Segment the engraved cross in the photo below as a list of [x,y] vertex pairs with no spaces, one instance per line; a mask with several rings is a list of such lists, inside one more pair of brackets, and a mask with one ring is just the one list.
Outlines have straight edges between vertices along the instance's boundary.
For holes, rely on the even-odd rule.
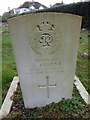
[[49,76],[46,76],[46,85],[39,85],[39,88],[46,88],[47,90],[47,98],[49,98],[49,87],[56,87],[56,84],[49,85]]

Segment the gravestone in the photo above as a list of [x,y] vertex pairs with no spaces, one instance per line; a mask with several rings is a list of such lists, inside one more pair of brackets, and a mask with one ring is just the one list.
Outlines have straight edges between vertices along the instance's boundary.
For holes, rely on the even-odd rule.
[[67,99],[72,97],[73,86],[74,80],[75,71],[77,54],[78,46],[80,31],[81,21],[81,17],[76,15],[59,13],[31,13],[33,14],[20,15],[22,16],[15,17],[8,20],[10,32],[11,34],[12,42],[15,58],[19,77],[23,96],[26,109],[27,108],[31,108],[44,106],[48,104],[53,102],[57,103],[58,102],[63,98]]

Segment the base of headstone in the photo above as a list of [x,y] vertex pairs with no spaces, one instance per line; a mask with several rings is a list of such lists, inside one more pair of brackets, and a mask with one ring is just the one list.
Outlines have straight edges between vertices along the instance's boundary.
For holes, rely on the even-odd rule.
[[[5,99],[1,107],[0,112],[0,119],[1,119],[8,115],[10,111],[12,104],[13,100],[9,99],[14,95],[14,91],[16,91],[18,85],[17,85],[19,81],[19,77],[15,76],[13,79],[13,80],[10,87],[8,91]],[[84,100],[86,103],[86,104],[90,104],[90,95],[89,94],[84,87],[83,84],[82,84],[77,76],[74,77],[75,82],[74,83],[81,96]]]

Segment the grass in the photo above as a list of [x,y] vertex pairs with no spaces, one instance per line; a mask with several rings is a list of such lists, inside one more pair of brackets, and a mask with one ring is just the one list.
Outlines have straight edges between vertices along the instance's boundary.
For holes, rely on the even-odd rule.
[[2,91],[3,95],[2,93],[3,98],[2,96],[3,100],[5,96],[8,88],[9,88],[9,85],[15,75],[17,75],[16,67],[14,59],[13,50],[12,48],[10,35],[8,31],[8,28],[5,29],[4,27],[2,34],[2,83],[3,93]]
[[4,28],[3,30],[2,37],[2,74],[3,72],[2,77],[2,81],[3,85],[7,84],[8,82],[12,81],[12,79],[16,74],[16,66],[14,60],[13,49],[12,48],[10,35],[8,31],[9,30]]
[[88,92],[90,93],[90,79],[88,73],[89,75],[89,71],[88,67],[90,63],[90,60],[86,58],[84,58],[82,57],[84,53],[87,53],[88,55],[88,32],[87,31],[82,33],[81,34],[81,38],[79,42],[79,47],[77,61],[76,74],[79,78],[85,87]]
[[[76,118],[81,117],[85,118],[89,117],[89,112],[87,111],[90,111],[90,106],[86,105],[85,103],[80,96],[75,87],[74,88],[73,97],[70,101],[70,99],[66,100],[63,99],[61,102],[57,103],[58,104],[53,103],[42,108],[29,109],[25,109],[24,107],[23,100],[20,88],[20,86],[18,86],[18,89],[15,94],[13,99],[14,99],[13,105],[10,113],[7,117],[15,119],[27,117],[38,118],[42,118],[42,117],[46,118],[48,117],[52,119],[52,118],[56,117],[60,117],[61,116],[63,118],[71,117]],[[10,85],[10,83],[15,75],[17,75],[16,67],[14,59],[13,51],[12,48],[10,35],[8,31],[8,28],[3,28],[2,31],[3,31],[2,36],[2,74],[3,98],[4,101],[4,98]],[[79,48],[77,61],[76,74],[80,79],[83,84],[88,92],[90,93],[90,84],[88,85],[89,80],[90,78],[88,76],[88,63],[90,63],[90,61],[87,59],[82,57],[83,53],[88,53],[88,31],[81,33],[81,38],[79,42]],[[0,61],[1,63],[1,59]]]

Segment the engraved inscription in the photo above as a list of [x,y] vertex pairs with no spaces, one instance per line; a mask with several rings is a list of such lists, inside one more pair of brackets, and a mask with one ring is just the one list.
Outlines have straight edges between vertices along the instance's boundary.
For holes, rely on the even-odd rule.
[[63,68],[62,59],[61,61],[56,58],[51,59],[47,58],[42,58],[44,59],[35,59],[35,63],[31,69],[30,70],[31,75],[32,73],[35,74],[45,74],[43,73],[49,74],[54,72],[57,73],[63,72]]
[[43,22],[39,25],[37,25],[37,28],[39,32],[43,32],[42,36],[41,34],[41,39],[38,41],[40,42],[42,46],[47,47],[45,46],[49,47],[51,42],[52,42],[53,38],[50,33],[47,32],[52,31],[53,31],[54,27],[54,25],[52,24],[49,23],[51,22]]
[[44,46],[50,46],[51,41],[52,43],[53,38],[49,33],[45,33],[41,35],[41,40],[39,41],[42,45],[42,46],[46,47]]
[[43,31],[43,32],[48,31],[52,31],[54,29],[54,25],[47,21],[48,22],[43,22],[39,25],[36,26],[38,31],[40,32]]
[[46,85],[39,85],[39,88],[46,88],[47,90],[47,98],[49,98],[50,97],[49,92],[49,87],[56,87],[56,84],[54,84],[50,85],[49,82],[49,76],[46,76]]
[[29,39],[29,43],[33,51],[38,54],[43,55],[45,56],[50,55],[54,53],[58,50],[59,50],[61,45],[62,45],[62,38],[61,33],[60,31],[58,35],[56,35],[58,30],[57,31],[57,27],[53,24],[47,21],[43,21],[45,22],[42,22],[37,25],[36,25],[32,28],[33,32],[31,36],[32,36],[30,40]]

